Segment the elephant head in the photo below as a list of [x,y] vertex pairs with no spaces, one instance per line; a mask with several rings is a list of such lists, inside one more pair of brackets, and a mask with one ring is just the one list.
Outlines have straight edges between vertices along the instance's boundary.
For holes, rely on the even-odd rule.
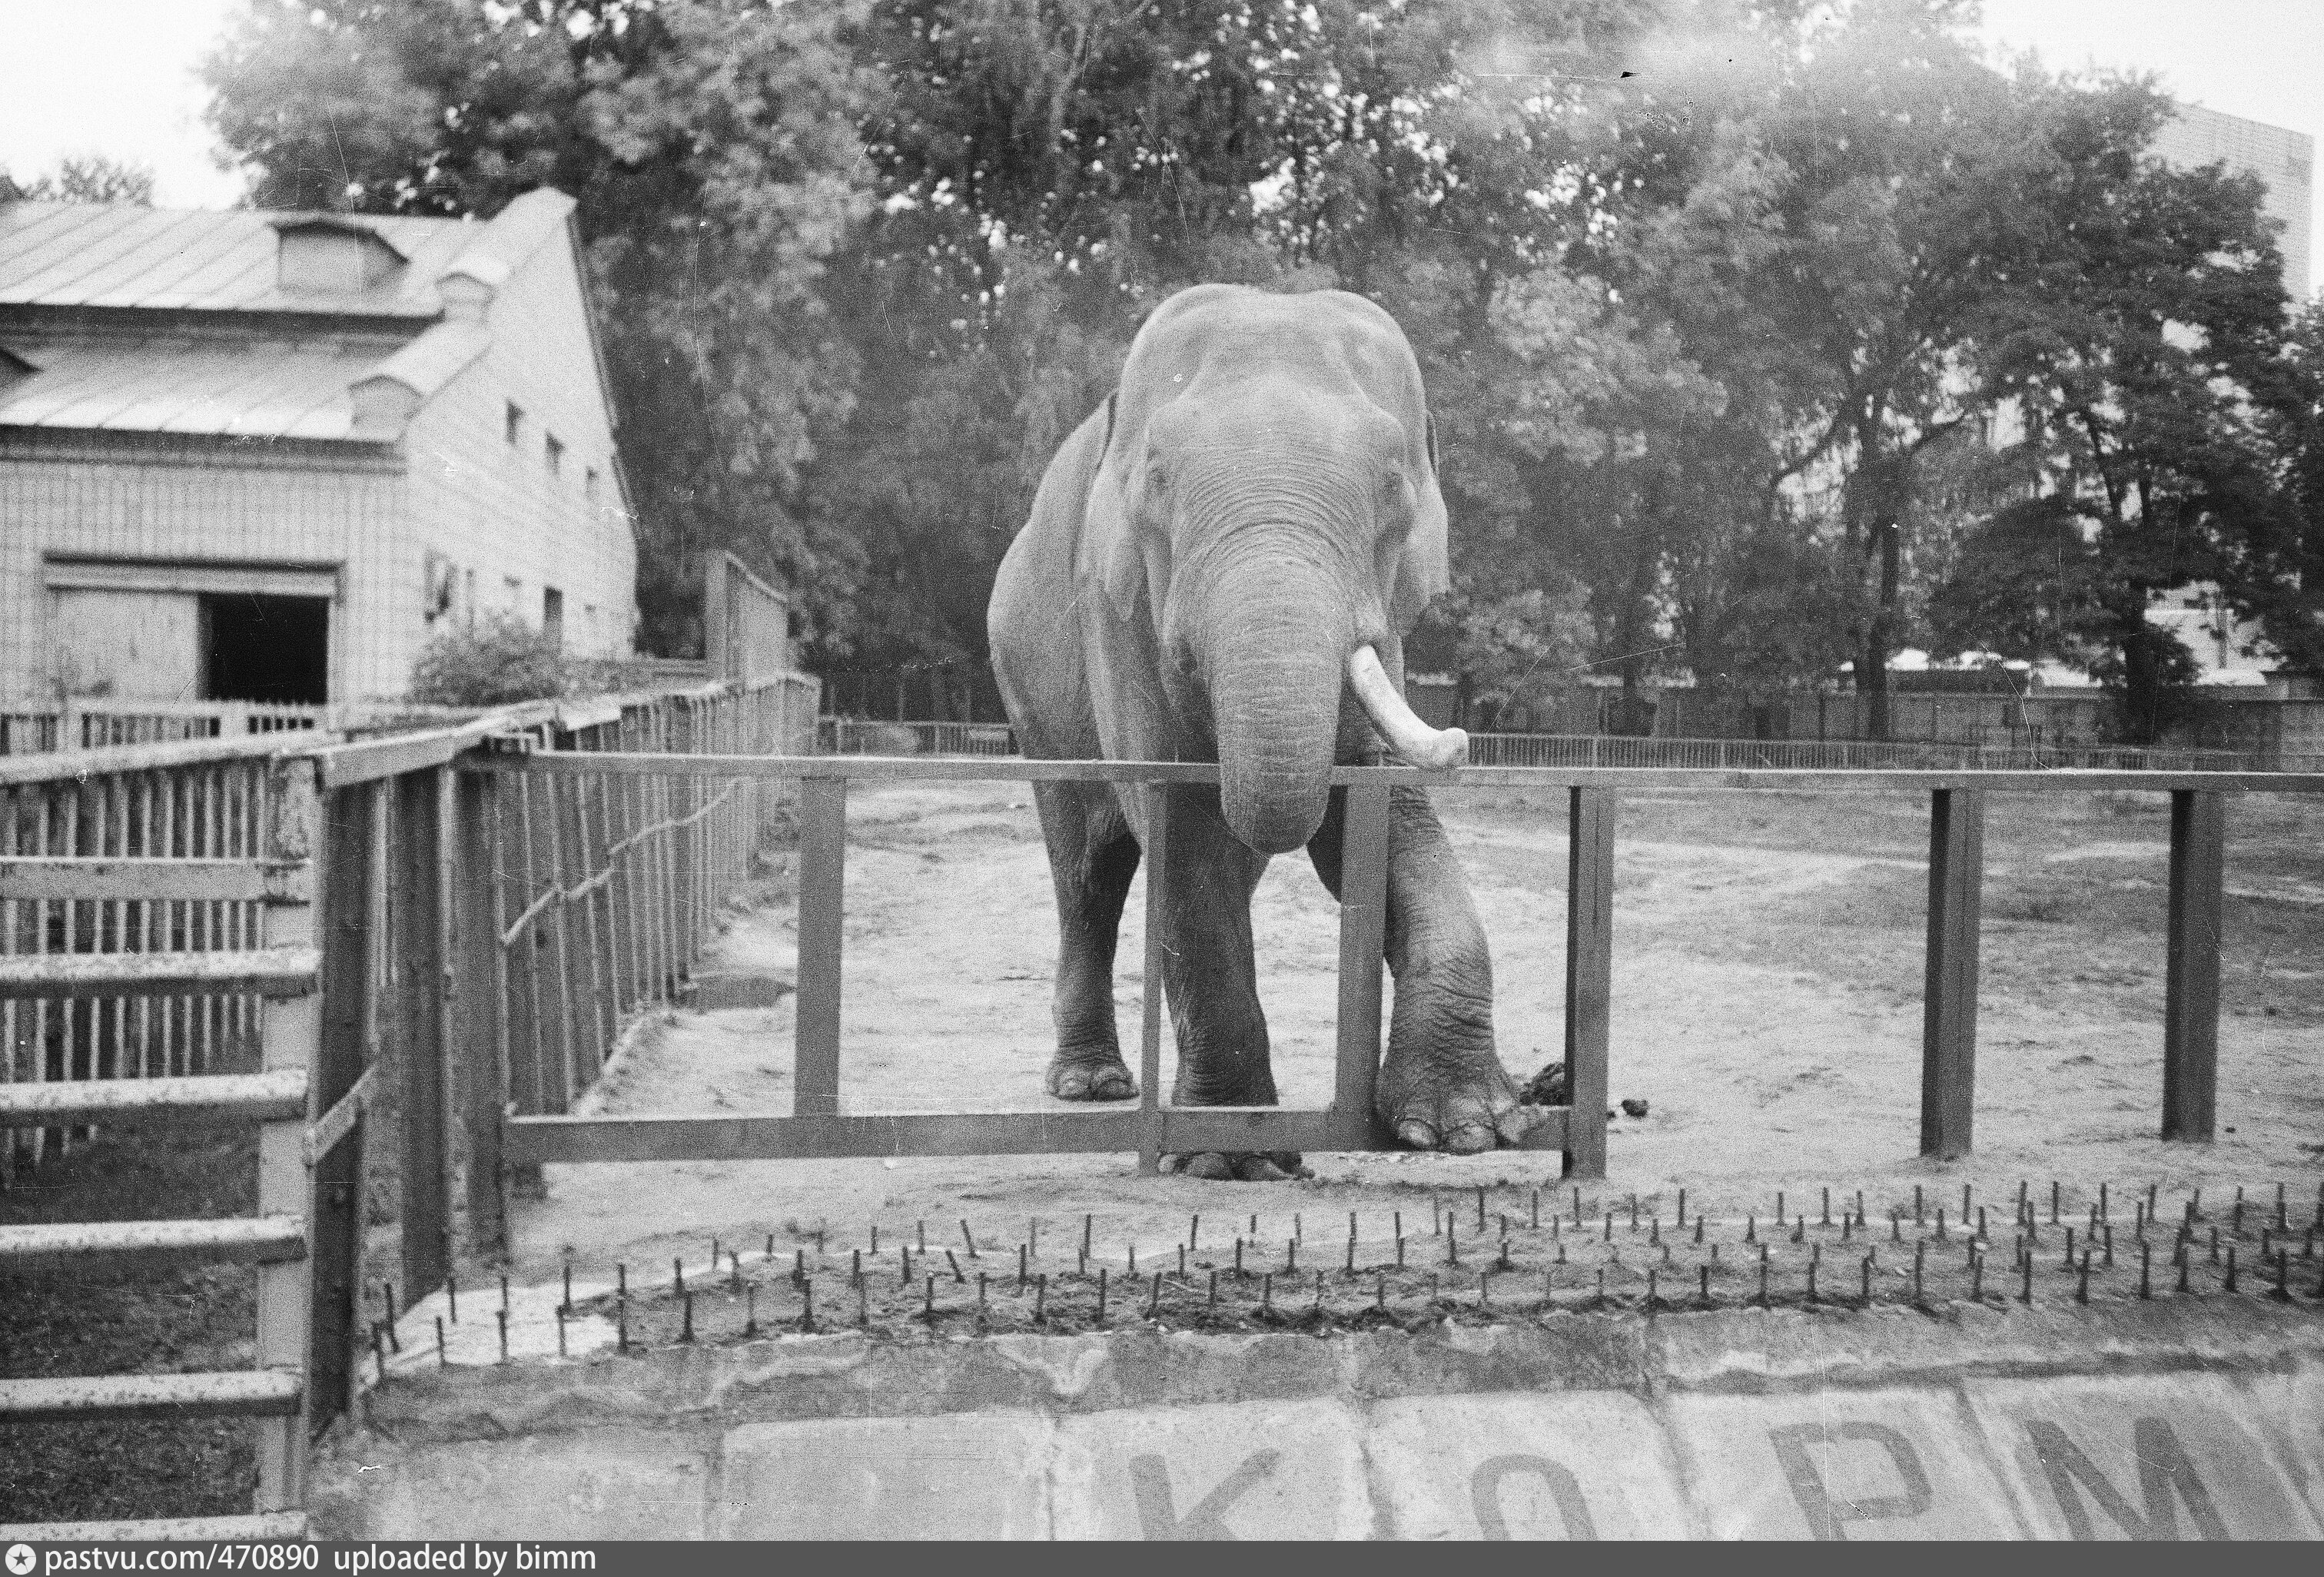
[[1341,755],[1342,695],[1351,692],[1380,735],[1407,761],[1452,766],[1465,756],[1465,735],[1430,729],[1408,709],[1380,659],[1447,583],[1446,512],[1436,478],[1434,435],[1414,355],[1393,319],[1374,303],[1339,290],[1287,297],[1218,285],[1176,296],[1140,329],[1109,409],[1102,458],[1090,495],[1080,550],[1080,584],[1100,586],[1115,618],[1150,633],[1174,746],[1194,759],[1213,752],[1221,766],[1222,815],[1236,838],[1262,853],[1286,853],[1308,842],[1326,814],[1330,769]]

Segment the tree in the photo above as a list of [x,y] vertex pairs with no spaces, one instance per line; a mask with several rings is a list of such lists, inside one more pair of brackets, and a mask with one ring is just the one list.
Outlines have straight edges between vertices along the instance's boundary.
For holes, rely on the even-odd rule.
[[854,127],[876,86],[854,63],[848,37],[857,9],[844,0],[794,0],[774,6],[733,0],[534,0],[484,6],[466,0],[255,0],[205,70],[217,96],[210,117],[226,143],[259,172],[253,200],[265,206],[486,217],[522,190],[550,183],[576,197],[622,426],[622,447],[641,528],[640,601],[650,650],[699,650],[696,557],[724,547],[795,582],[809,639],[845,618],[861,551],[805,509],[808,466],[825,435],[846,420],[855,363],[819,290],[824,267],[863,211]]
[[155,178],[150,167],[115,160],[103,155],[69,155],[60,159],[55,171],[34,179],[30,184],[19,183],[0,169],[0,201],[23,200],[85,203],[124,203],[151,207]]
[[2197,667],[2175,636],[2146,617],[2155,594],[2202,579],[2218,582],[2235,605],[2283,628],[2302,543],[2297,466],[2282,447],[2303,428],[2296,410],[2304,374],[2257,180],[2211,169],[2172,171],[2145,152],[2171,104],[2145,82],[2111,81],[2089,89],[2065,84],[2049,91],[2051,175],[2034,209],[2043,227],[2037,267],[1997,297],[1994,334],[1983,352],[1992,387],[2015,399],[2025,428],[2015,459],[2031,479],[2025,498],[1999,512],[1976,540],[1947,596],[1951,608],[2055,608],[2039,630],[2008,619],[1997,626],[2032,656],[2036,643],[2079,650],[2095,674],[2121,693],[2117,726],[2124,738],[2151,743],[2182,716]]

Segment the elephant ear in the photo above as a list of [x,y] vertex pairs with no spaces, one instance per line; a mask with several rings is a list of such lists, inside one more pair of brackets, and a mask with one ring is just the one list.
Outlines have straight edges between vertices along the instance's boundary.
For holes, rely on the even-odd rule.
[[1144,559],[1139,547],[1129,492],[1137,475],[1135,435],[1116,434],[1119,392],[1108,397],[1105,410],[1104,438],[1086,499],[1077,555],[1076,577],[1081,584],[1098,583],[1117,617],[1126,622],[1134,619],[1146,580]]
[[1409,632],[1433,600],[1450,587],[1448,517],[1437,477],[1437,440],[1432,414],[1425,417],[1425,477],[1420,489],[1414,521],[1406,540],[1391,599],[1390,615],[1398,632]]

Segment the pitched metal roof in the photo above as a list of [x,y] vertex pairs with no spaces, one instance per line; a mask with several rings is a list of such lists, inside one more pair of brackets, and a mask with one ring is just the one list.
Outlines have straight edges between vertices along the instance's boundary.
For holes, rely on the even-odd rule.
[[[481,305],[534,250],[567,227],[573,199],[547,188],[520,196],[490,222],[256,211],[168,211],[124,204],[0,204],[0,427],[392,441],[409,415],[484,350],[490,333],[478,319]],[[318,230],[355,232],[377,238],[359,270],[305,269],[306,280],[368,281],[354,288],[282,290],[285,238]]]
[[392,342],[242,340],[164,336],[95,336],[36,339],[12,334],[7,348],[36,372],[0,385],[0,428],[37,428],[330,439],[355,438],[350,387],[395,350]]
[[20,201],[0,206],[0,306],[161,309],[221,311],[281,311],[428,318],[442,310],[435,279],[492,226],[450,219],[329,215],[332,226],[367,229],[408,260],[365,290],[338,292],[285,292],[279,288],[278,226],[300,217],[254,210],[165,210],[128,204],[76,204]]

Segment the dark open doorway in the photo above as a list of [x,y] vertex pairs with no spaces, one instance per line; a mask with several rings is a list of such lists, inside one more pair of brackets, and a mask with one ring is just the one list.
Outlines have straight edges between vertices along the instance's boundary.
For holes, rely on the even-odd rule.
[[329,602],[327,598],[237,594],[205,595],[202,600],[206,698],[318,706],[327,701]]

